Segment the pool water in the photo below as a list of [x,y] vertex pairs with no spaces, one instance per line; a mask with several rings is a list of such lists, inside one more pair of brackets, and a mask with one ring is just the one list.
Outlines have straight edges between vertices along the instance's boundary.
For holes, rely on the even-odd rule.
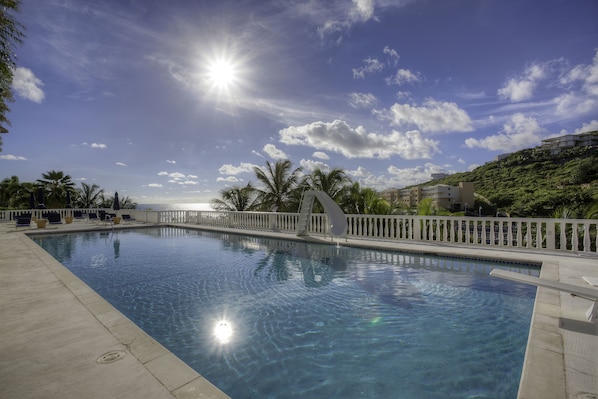
[[497,266],[536,275],[538,270],[518,265],[305,243],[164,227],[114,232],[98,232],[36,237],[35,241],[140,327],[234,399],[255,398],[513,398],[517,396],[536,288],[488,277],[489,271]]

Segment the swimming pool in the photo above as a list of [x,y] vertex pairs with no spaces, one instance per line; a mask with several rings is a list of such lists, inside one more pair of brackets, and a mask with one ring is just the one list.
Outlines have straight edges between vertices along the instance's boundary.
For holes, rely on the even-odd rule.
[[516,398],[536,288],[487,277],[488,272],[494,267],[516,267],[537,275],[537,271],[516,265],[342,247],[214,233],[165,227],[115,232],[98,232],[36,237],[35,241],[138,325],[205,377],[233,398]]

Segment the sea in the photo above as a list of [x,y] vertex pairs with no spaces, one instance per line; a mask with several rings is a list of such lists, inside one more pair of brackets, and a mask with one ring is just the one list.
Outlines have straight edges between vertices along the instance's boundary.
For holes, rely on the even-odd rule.
[[209,203],[157,203],[155,204],[138,204],[136,209],[141,210],[151,210],[155,211],[172,210],[194,210],[209,211],[214,210]]

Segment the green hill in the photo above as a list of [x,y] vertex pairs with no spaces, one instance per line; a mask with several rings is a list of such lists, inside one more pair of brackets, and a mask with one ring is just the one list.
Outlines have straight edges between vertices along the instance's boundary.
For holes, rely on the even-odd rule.
[[[440,184],[457,185],[462,181],[474,182],[476,193],[491,201],[493,211],[502,210],[514,216],[538,217],[558,215],[560,211],[568,213],[568,217],[586,218],[590,206],[598,201],[598,147],[587,147],[577,147],[564,151],[557,155],[551,155],[549,151],[540,147],[527,149],[510,154],[503,159],[487,163],[470,172],[456,173],[445,178],[424,183],[419,186]],[[488,210],[488,205],[479,199],[481,205]]]

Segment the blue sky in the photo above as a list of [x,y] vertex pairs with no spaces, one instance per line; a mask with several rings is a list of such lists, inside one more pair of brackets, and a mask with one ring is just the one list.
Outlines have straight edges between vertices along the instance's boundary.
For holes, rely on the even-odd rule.
[[0,178],[16,175],[23,181],[34,181],[50,170],[65,171],[77,183],[99,184],[109,195],[115,191],[140,203],[173,202],[206,202],[219,195],[221,188],[255,182],[253,167],[286,158],[305,169],[342,167],[360,185],[377,189],[398,188],[430,180],[430,173],[467,171],[494,159],[499,154],[539,145],[544,138],[598,129],[598,3],[594,0],[397,0],[252,0],[245,1],[171,0],[23,0],[17,19],[26,26],[26,40],[18,50],[18,67],[15,71],[15,102],[10,105],[11,132],[2,136],[3,150],[0,154]]

